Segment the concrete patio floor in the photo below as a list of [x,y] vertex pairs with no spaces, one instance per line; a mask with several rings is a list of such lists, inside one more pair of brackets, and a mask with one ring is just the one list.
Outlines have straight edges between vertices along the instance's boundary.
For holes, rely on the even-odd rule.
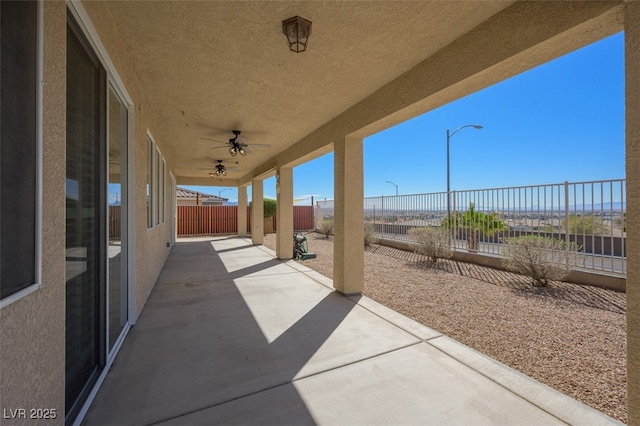
[[295,262],[275,260],[273,251],[239,237],[182,238],[173,248],[136,326],[132,328],[83,422],[89,425],[161,424],[166,425],[254,424],[277,425],[323,424],[332,425],[464,424],[521,425],[574,424],[578,425],[621,424],[615,420],[453,340],[362,296],[347,298],[333,291],[331,280]]

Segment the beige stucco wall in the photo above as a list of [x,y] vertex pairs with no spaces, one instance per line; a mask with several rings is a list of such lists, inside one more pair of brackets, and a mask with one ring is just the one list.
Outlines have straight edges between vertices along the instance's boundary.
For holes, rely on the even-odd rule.
[[151,134],[167,163],[165,187],[168,195],[169,182],[168,175],[172,165],[170,145],[156,129],[156,125],[149,114],[150,107],[144,95],[139,89],[138,78],[124,43],[111,20],[111,15],[103,2],[89,2],[82,3],[105,49],[134,104],[135,126],[135,205],[135,263],[136,267],[134,284],[135,288],[135,309],[136,317],[140,314],[152,289],[170,250],[166,245],[170,240],[170,231],[169,196],[164,197],[167,201],[166,222],[149,229],[147,227],[146,207],[147,157],[147,131]]
[[202,205],[202,199],[198,201],[198,204],[196,204],[196,199],[177,199],[177,206],[191,206]]
[[264,229],[264,223],[263,216],[264,210],[263,201],[263,181],[260,179],[256,179],[252,181],[252,195],[251,214],[251,235],[253,244],[258,245],[263,243]]
[[364,287],[364,221],[363,150],[363,140],[355,137],[348,137],[335,143],[334,170],[334,192],[335,196],[334,207],[334,268],[333,281],[335,289],[346,295],[363,293]]
[[625,16],[625,41],[626,139],[627,214],[627,258],[628,262],[627,273],[627,366],[628,388],[628,425],[640,425],[640,1],[634,1],[626,5]]
[[[42,288],[0,310],[0,408],[11,409],[49,408],[56,410],[57,418],[54,423],[64,423],[65,332],[65,162],[66,34],[66,9],[64,1],[48,1],[44,3],[43,118],[43,213]],[[14,421],[2,419],[1,424],[33,424],[34,420]]]
[[276,255],[278,259],[291,259],[293,251],[293,241],[292,237],[294,229],[293,200],[293,169],[288,167],[278,167],[276,188],[277,196],[277,218]]
[[[67,8],[66,1],[44,1],[43,116],[43,216],[42,288],[0,310],[0,408],[12,409],[23,408],[51,408],[57,411],[57,419],[47,424],[64,424],[65,359],[65,234],[66,62],[66,24]],[[135,113],[135,192],[135,261],[136,267],[134,280],[136,317],[141,312],[169,252],[170,228],[169,198],[167,198],[166,222],[151,229],[146,226],[146,139],[147,129],[153,134],[154,124],[147,113],[149,108],[137,87],[135,74],[119,39],[108,22],[109,14],[101,14],[101,4],[85,3],[86,9],[117,71],[134,103]],[[168,173],[171,168],[171,158],[161,135],[153,135],[167,161],[167,178],[164,188],[169,189]],[[15,423],[2,418],[2,425]],[[33,424],[33,420],[25,419],[24,424]]]
[[238,236],[246,236],[247,234],[247,197],[247,187],[238,187],[238,214],[237,218],[238,224]]

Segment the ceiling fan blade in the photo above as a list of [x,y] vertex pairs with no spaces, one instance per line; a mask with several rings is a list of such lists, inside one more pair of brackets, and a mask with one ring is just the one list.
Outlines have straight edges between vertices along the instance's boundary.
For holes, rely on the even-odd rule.
[[229,144],[228,140],[227,142],[210,138],[202,137],[200,139],[214,142],[223,144],[227,145]]

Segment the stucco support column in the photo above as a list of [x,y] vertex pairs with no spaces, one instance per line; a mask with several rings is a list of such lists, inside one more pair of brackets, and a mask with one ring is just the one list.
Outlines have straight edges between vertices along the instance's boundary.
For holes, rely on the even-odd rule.
[[627,279],[626,283],[627,305],[627,384],[628,406],[628,425],[640,425],[640,1],[633,1],[625,4],[625,67],[626,145],[627,213],[626,217],[627,245]]
[[361,294],[364,288],[364,233],[363,210],[363,139],[353,137],[347,137],[334,143],[334,274],[333,281],[335,289],[345,294]]
[[238,187],[238,194],[237,217],[237,231],[239,236],[247,236],[247,188],[243,186]]
[[294,229],[293,218],[293,169],[289,167],[278,167],[276,178],[277,207],[276,220],[277,218],[276,241],[276,255],[278,259],[291,259],[293,252],[293,233]]
[[251,231],[252,243],[255,245],[259,245],[263,244],[264,230],[263,228],[264,224],[263,212],[264,208],[263,201],[263,181],[259,179],[252,180],[252,196],[251,219]]

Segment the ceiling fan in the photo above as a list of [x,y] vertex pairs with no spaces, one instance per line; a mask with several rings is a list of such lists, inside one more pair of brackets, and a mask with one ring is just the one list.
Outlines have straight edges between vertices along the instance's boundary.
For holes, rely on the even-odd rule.
[[[237,168],[233,166],[228,167],[221,163],[225,160],[217,160],[218,164],[214,165],[213,168],[214,168],[213,172],[209,172],[209,177],[215,177],[226,176],[228,172],[232,172],[236,170],[237,170]],[[211,167],[208,167],[204,169],[197,169],[200,170],[211,170]]]
[[216,171],[208,173],[210,177],[214,177],[227,176],[227,171],[232,171],[236,169],[235,167],[226,167],[226,166],[222,164],[224,160],[217,160],[218,164],[215,165],[215,170]]
[[[218,140],[207,138],[202,138],[200,139],[212,141],[217,143],[221,143],[228,146],[229,152],[233,158],[234,157],[239,154],[242,156],[246,156],[248,152],[250,152],[254,149],[258,150],[261,149],[270,149],[272,146],[265,144],[246,144],[246,137],[240,136],[241,132],[240,130],[232,130],[234,137],[229,139],[228,142],[223,142]],[[211,149],[226,148],[226,146],[221,146],[219,147],[213,147]]]

